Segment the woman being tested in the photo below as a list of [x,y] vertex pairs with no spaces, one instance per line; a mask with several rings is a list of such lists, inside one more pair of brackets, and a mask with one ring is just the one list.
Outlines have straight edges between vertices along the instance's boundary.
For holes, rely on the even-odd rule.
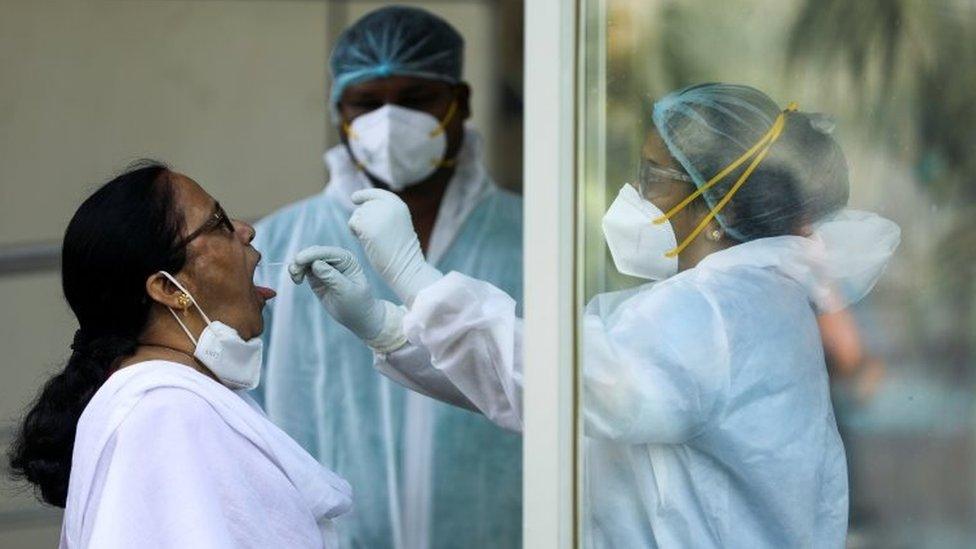
[[351,490],[345,481],[324,468],[268,420],[245,392],[258,384],[262,358],[262,308],[275,292],[251,283],[260,255],[250,245],[255,231],[245,223],[230,220],[219,205],[197,183],[158,164],[147,163],[105,184],[81,205],[66,230],[62,255],[62,279],[65,296],[79,324],[65,369],[50,379],[24,420],[10,457],[12,470],[35,486],[46,503],[65,508],[60,546],[64,548],[247,547],[335,547],[333,519],[351,508]]
[[[845,209],[849,193],[847,164],[825,116],[779,107],[761,91],[739,85],[705,84],[677,91],[656,102],[636,183],[624,185],[603,219],[604,234],[618,271],[657,282],[594,298],[582,319],[586,547],[844,547],[847,524],[847,479],[844,452],[834,419],[816,312],[854,303],[872,288],[899,241],[898,226],[873,214]],[[408,387],[484,414],[503,427],[522,430],[522,329],[512,300],[492,285],[454,273],[443,275],[424,262],[404,207],[391,194],[371,189],[353,197],[361,205],[350,221],[371,262],[403,299],[407,312],[373,299],[349,253],[337,248],[311,248],[300,253],[291,269],[296,282],[306,277],[331,313],[375,348],[379,370]]]

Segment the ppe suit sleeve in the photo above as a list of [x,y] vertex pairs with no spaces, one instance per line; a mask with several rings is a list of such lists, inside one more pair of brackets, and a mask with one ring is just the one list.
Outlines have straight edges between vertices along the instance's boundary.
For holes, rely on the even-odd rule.
[[591,437],[609,439],[630,443],[682,443],[702,432],[720,405],[728,384],[728,354],[723,324],[716,310],[704,295],[695,288],[680,281],[670,281],[652,291],[642,292],[620,305],[615,314],[603,315],[588,313],[583,318],[583,358],[584,370],[582,407],[586,434]]
[[375,353],[374,367],[382,374],[408,389],[451,405],[475,412],[480,412],[478,408],[459,391],[443,373],[432,367],[429,353],[424,348],[408,342],[400,348],[390,353]]
[[474,408],[501,427],[518,432],[522,431],[522,362],[521,349],[522,321],[515,316],[515,300],[491,284],[452,272],[419,293],[404,320],[404,329],[410,344],[392,353],[378,356],[377,369],[412,389],[457,406],[459,394]]

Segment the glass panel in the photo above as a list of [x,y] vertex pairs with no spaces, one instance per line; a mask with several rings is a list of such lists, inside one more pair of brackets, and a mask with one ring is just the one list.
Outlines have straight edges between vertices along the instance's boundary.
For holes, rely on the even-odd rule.
[[[976,10],[969,1],[734,0],[720,3],[704,1],[583,0],[581,12],[579,146],[579,251],[581,417],[583,450],[581,544],[588,547],[721,546],[972,547],[976,541],[976,418],[973,413],[976,378],[976,238],[967,221],[976,213],[973,88],[976,83]],[[664,222],[653,222],[699,188],[706,190]],[[676,95],[669,92],[707,82],[743,84],[759,91],[708,85]],[[676,268],[664,254],[688,238]],[[730,174],[707,184],[732,163]]]

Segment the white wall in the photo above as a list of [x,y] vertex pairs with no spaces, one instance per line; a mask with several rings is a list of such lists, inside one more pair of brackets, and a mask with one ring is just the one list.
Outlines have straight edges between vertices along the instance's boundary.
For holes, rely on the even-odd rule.
[[320,187],[322,169],[317,160],[324,145],[325,4],[316,2],[232,1],[50,1],[2,3],[0,22],[0,229],[4,242],[57,238],[81,197],[128,161],[146,155],[162,158],[195,178],[238,215],[257,215],[266,203],[309,193]]

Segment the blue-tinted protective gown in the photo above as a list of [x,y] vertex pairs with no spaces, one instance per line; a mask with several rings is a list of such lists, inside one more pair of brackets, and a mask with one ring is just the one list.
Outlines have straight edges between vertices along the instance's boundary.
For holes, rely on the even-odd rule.
[[[373,370],[373,353],[354,335],[332,319],[306,285],[294,286],[284,268],[257,270],[258,283],[274,288],[279,294],[266,308],[264,339],[266,358],[262,383],[255,395],[273,420],[321,462],[352,483],[355,508],[337,523],[342,548],[500,548],[521,546],[521,437],[501,430],[481,415],[451,407],[404,389]],[[428,257],[443,272],[457,271],[492,283],[521,302],[522,258],[522,199],[493,185],[481,164],[479,135],[468,129],[455,175],[447,188],[428,248]],[[309,245],[341,246],[355,252],[377,297],[397,302],[397,298],[370,266],[359,243],[346,226],[353,208],[348,195],[370,183],[353,167],[341,146],[325,154],[332,177],[325,192],[293,204],[257,223],[255,245],[267,262],[286,261]]]

